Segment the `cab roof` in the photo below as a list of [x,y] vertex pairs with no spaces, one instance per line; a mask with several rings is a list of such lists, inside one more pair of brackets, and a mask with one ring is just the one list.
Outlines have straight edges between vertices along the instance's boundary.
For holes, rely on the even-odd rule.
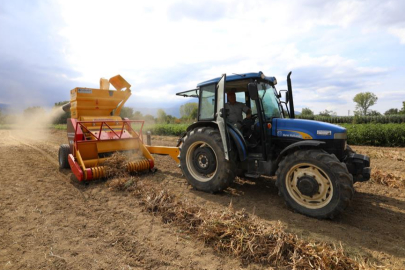
[[[268,81],[274,85],[277,83],[276,78],[274,77],[269,77],[264,75],[263,72],[260,71],[256,73],[246,73],[230,75],[226,77],[226,82],[234,81],[238,80],[247,79],[263,79]],[[218,77],[216,78],[199,83],[197,86],[198,87],[215,83],[218,83],[222,77]]]
[[[276,85],[277,81],[275,77],[269,77],[264,75],[263,72],[260,71],[256,73],[249,73],[235,74],[227,76],[226,77],[226,82],[235,82],[244,80],[255,79],[265,80],[272,84],[272,85]],[[202,86],[218,83],[222,77],[218,77],[213,79],[202,82],[198,84],[196,89],[189,90],[177,93],[176,94],[176,95],[186,97],[198,97],[199,95],[199,88]]]

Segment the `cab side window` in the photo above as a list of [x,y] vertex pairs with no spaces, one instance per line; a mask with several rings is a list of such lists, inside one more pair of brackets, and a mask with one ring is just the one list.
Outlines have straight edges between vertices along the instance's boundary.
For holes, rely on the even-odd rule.
[[215,84],[210,84],[212,85],[203,86],[200,88],[201,94],[200,94],[199,115],[199,120],[214,120],[215,112]]

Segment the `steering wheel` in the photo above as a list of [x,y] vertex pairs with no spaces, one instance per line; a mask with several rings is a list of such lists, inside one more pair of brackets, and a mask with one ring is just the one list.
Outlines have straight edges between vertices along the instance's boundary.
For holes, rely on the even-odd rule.
[[254,125],[255,121],[256,117],[257,119],[257,114],[253,115],[252,114],[250,118],[246,118],[242,120],[241,124],[241,128],[240,129],[244,137],[250,137],[250,136],[252,132],[252,126]]
[[257,112],[256,114],[251,114],[251,115],[250,119],[255,120],[256,120],[256,119],[258,116]]

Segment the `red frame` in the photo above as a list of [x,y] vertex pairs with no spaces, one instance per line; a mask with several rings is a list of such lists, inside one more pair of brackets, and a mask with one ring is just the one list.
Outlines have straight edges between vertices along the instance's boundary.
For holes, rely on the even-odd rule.
[[[110,131],[112,131],[117,138],[113,138],[116,139],[122,139],[124,128],[126,126],[128,127],[127,131],[132,131],[135,133],[137,132],[133,129],[129,123],[141,123],[141,126],[139,132],[139,136],[141,141],[143,142],[143,136],[142,131],[144,123],[144,121],[142,120],[105,120],[103,121],[78,121],[76,122],[75,133],[75,139],[79,130],[79,125],[80,127],[81,132],[83,129],[90,133],[97,141],[103,140],[105,140],[100,138],[101,134],[102,133],[104,124]],[[85,124],[91,124],[94,123],[101,123],[98,136],[97,136],[84,125]],[[113,122],[120,123],[122,124],[120,133],[119,135],[106,123],[109,122]],[[85,141],[85,140],[76,140],[74,141],[79,142]],[[133,139],[135,138],[131,138],[129,139]]]
[[[91,134],[97,141],[106,140],[112,140],[119,139],[124,140],[139,139],[143,142],[143,136],[142,131],[144,124],[144,120],[105,120],[101,121],[76,121],[75,126],[75,132],[74,141],[76,148],[78,143],[85,143],[86,141],[84,136],[83,131],[84,130]],[[69,154],[68,159],[69,164],[73,172],[78,180],[80,181],[84,180],[84,174],[86,174],[86,180],[92,180],[93,176],[91,170],[87,167],[85,171],[82,170],[72,154]],[[131,138],[122,138],[123,133],[125,126],[127,126],[127,130],[136,133],[136,131],[131,127],[131,123],[142,123],[137,137]],[[98,136],[97,136],[83,124],[101,123]],[[105,126],[116,136],[116,138],[102,139],[101,135],[104,126]],[[121,123],[121,127],[120,134],[118,134],[106,123],[108,122]],[[153,160],[149,160],[150,164],[150,168],[154,168],[154,164]],[[77,139],[82,136],[82,141]]]

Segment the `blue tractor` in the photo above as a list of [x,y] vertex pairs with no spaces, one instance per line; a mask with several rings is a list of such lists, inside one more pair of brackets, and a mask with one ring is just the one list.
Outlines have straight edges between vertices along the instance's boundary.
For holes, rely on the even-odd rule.
[[[290,73],[287,77],[288,90],[277,91],[275,87],[277,81],[275,77],[267,77],[261,72],[218,77],[198,84],[196,89],[177,93],[180,96],[199,98],[198,121],[189,126],[180,141],[180,166],[188,182],[197,190],[214,193],[226,189],[237,176],[256,178],[262,175],[277,176],[276,184],[280,195],[292,209],[305,215],[317,218],[332,218],[339,214],[349,205],[354,193],[353,183],[367,181],[370,177],[370,162],[369,157],[355,153],[347,144],[347,133],[345,128],[327,123],[300,119],[295,119]],[[231,89],[236,92],[236,100],[251,108],[251,117],[243,119],[238,125],[228,123],[229,112],[226,108],[225,96]]]

